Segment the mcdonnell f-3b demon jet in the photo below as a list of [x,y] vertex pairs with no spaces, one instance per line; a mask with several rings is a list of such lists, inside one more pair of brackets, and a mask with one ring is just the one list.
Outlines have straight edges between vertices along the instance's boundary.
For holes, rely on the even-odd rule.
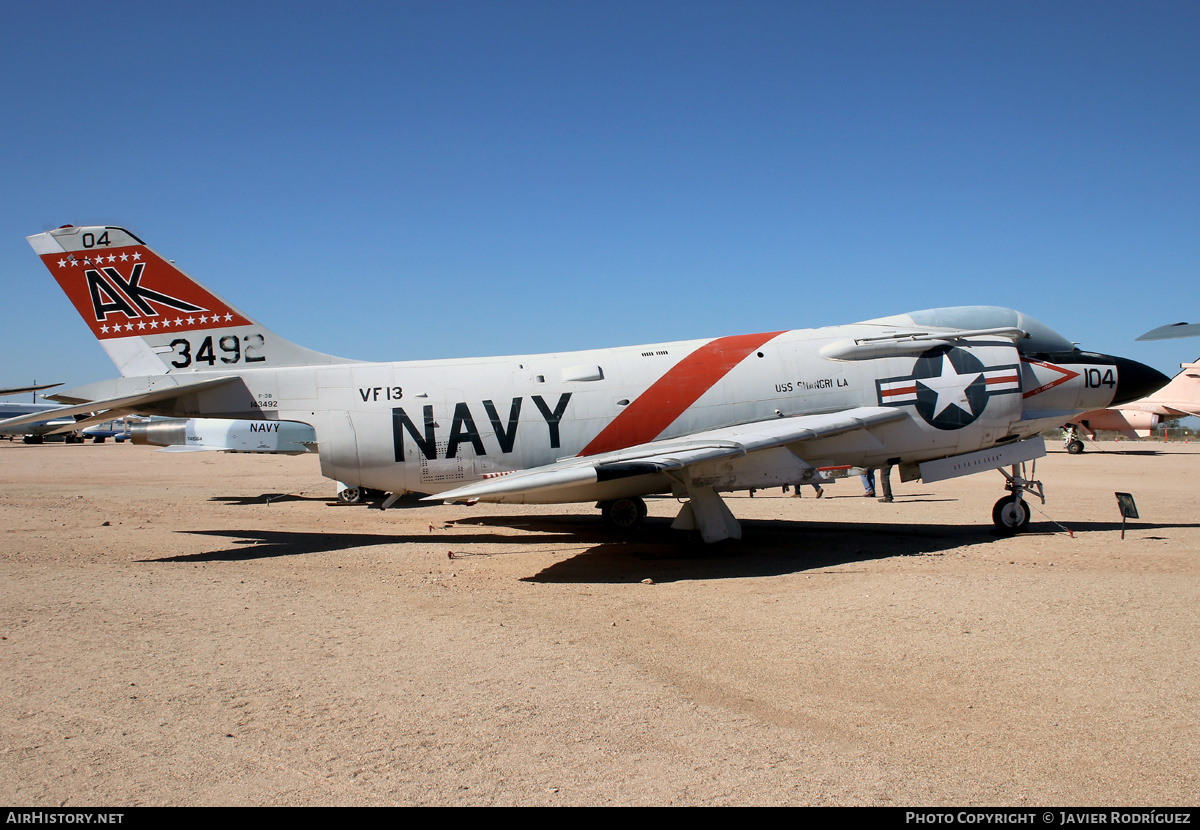
[[597,502],[606,520],[618,526],[636,525],[645,515],[644,495],[669,493],[686,500],[673,526],[697,531],[707,543],[742,535],[720,492],[812,481],[821,467],[898,465],[902,480],[939,480],[996,468],[1004,472],[1006,495],[997,502],[992,518],[1003,533],[1018,532],[1029,523],[1028,491],[1045,500],[1041,484],[1024,476],[1025,463],[1046,454],[1040,431],[1059,426],[1076,414],[1137,400],[1168,381],[1160,372],[1127,359],[1082,351],[1047,326],[1017,311],[987,306],[931,309],[845,325],[566,353],[450,360],[364,362],[321,354],[290,343],[200,285],[123,228],[65,226],[28,239],[123,375],[54,395],[67,406],[59,415],[88,415],[78,426],[130,414],[307,423],[314,431],[323,475],[348,485],[390,493],[384,508],[408,492],[439,500],[542,503]]

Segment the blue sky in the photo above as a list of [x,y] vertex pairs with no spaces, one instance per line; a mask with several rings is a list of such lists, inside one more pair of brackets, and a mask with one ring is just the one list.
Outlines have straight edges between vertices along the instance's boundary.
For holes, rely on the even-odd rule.
[[114,376],[116,372],[23,238],[61,224],[120,224],[278,334],[322,352],[381,360],[558,351],[843,323],[920,308],[962,304],[1008,305],[1035,316],[1086,348],[1139,359],[1168,373],[1200,353],[1200,339],[1135,344],[1136,335],[1164,323],[1200,320],[1200,4],[1193,2],[736,2],[38,3],[9,0],[0,39],[4,163],[0,175],[0,272],[4,279],[2,385],[58,380],[74,385]]

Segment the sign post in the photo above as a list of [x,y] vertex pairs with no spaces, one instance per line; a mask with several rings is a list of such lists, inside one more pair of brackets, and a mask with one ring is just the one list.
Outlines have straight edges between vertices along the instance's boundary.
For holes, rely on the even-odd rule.
[[1139,518],[1138,512],[1132,494],[1117,492],[1115,494],[1122,517],[1122,528],[1121,535],[1122,541],[1125,537],[1125,532],[1126,520],[1130,518],[1135,519]]

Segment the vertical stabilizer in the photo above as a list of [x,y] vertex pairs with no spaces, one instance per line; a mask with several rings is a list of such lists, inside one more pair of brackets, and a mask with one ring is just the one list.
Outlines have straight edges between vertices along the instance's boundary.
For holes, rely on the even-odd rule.
[[65,227],[28,237],[29,242],[124,376],[131,376],[352,362],[302,348],[281,338],[216,295],[122,228],[101,226]]

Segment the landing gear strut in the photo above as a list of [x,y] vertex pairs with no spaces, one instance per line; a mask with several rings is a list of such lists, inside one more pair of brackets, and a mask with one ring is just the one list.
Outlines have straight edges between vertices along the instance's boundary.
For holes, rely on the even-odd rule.
[[[1025,464],[1013,465],[1011,474],[1000,468],[1000,473],[1006,477],[1005,489],[1012,493],[1000,499],[993,507],[992,518],[998,532],[1003,535],[1013,535],[1027,529],[1031,518],[1031,510],[1022,495],[1027,492],[1033,493],[1045,504],[1044,488],[1041,482],[1025,476]],[[1029,473],[1030,477],[1036,473],[1036,462],[1033,462]]]
[[604,522],[611,527],[620,530],[630,530],[640,525],[647,515],[647,506],[643,499],[636,497],[616,499],[602,502],[598,505],[601,509]]

